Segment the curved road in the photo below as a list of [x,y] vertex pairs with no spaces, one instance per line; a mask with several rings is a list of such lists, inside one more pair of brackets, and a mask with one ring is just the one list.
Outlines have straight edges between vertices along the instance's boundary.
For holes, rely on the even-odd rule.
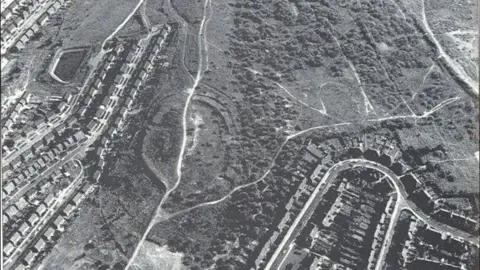
[[[478,238],[466,232],[439,222],[433,219],[424,213],[412,202],[406,199],[408,196],[402,183],[396,174],[388,168],[379,163],[363,159],[348,159],[337,163],[330,168],[325,174],[296,218],[264,268],[266,270],[279,268],[292,245],[295,238],[306,223],[305,215],[307,212],[307,217],[313,213],[320,199],[329,188],[338,174],[345,169],[357,167],[369,168],[380,172],[385,175],[393,186],[397,194],[397,198],[387,231],[375,269],[381,269],[390,244],[390,239],[388,239],[393,233],[398,216],[401,210],[407,210],[431,227],[439,231],[449,233],[455,237],[469,242],[474,245],[478,246]],[[317,202],[312,205],[315,200]]]

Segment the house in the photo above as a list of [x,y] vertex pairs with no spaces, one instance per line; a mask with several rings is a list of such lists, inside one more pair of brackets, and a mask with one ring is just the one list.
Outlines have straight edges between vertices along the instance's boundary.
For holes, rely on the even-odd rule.
[[120,69],[120,72],[125,74],[126,73],[130,73],[128,72],[132,69],[131,68],[129,65],[125,64],[123,64]]
[[95,119],[92,119],[87,126],[87,129],[91,131],[100,123]]
[[55,230],[51,227],[49,227],[45,232],[43,235],[43,238],[48,241],[50,241],[53,237],[55,233]]
[[77,193],[72,200],[72,203],[76,206],[77,206],[81,203],[83,196],[81,193]]
[[114,123],[116,124],[114,125],[118,127],[121,126],[123,122],[123,118],[120,116],[118,116],[115,121]]
[[19,156],[17,157],[11,161],[9,165],[10,165],[10,166],[13,170],[17,168],[21,165],[22,161],[21,157]]
[[75,208],[72,204],[68,204],[63,208],[62,212],[65,217],[66,217],[70,216],[75,209]]
[[15,248],[13,244],[9,242],[8,244],[7,242],[7,244],[3,246],[3,252],[4,256],[8,258],[9,256],[10,258],[10,255],[14,252]]
[[87,108],[91,103],[92,102],[92,98],[90,97],[86,97],[83,102],[85,106],[86,104]]
[[37,195],[37,190],[35,189],[31,189],[27,191],[24,196],[25,196],[26,200],[31,203],[32,203],[33,200],[36,199]]
[[34,263],[36,257],[36,253],[32,252],[34,251],[29,250],[27,254],[22,260],[24,264],[28,266],[32,264],[33,264],[33,261]]
[[23,35],[20,39],[21,42],[25,45],[29,40],[29,36],[27,35]]
[[137,89],[135,88],[131,88],[129,91],[129,96],[133,98],[135,98],[135,97],[137,94]]
[[55,197],[51,194],[50,194],[44,199],[43,203],[46,207],[50,207],[55,201]]
[[46,134],[43,138],[43,142],[46,146],[47,145],[54,140],[55,136],[51,133]]
[[19,16],[15,17],[12,21],[13,25],[17,27],[18,27],[23,23],[24,19],[23,19]]
[[97,88],[93,87],[92,87],[89,92],[89,96],[93,98],[97,95],[99,94],[99,90]]
[[132,98],[128,97],[127,97],[125,101],[125,106],[126,104],[127,108],[130,108],[132,106],[133,102]]
[[4,214],[6,215],[11,219],[15,217],[18,213],[18,208],[16,206],[12,205],[10,206],[5,209],[4,210]]
[[31,226],[35,226],[39,221],[39,217],[36,213],[32,213],[30,217],[28,218],[27,223]]
[[22,239],[22,237],[19,232],[15,232],[10,238],[10,242],[14,244],[16,247],[19,244]]
[[15,25],[11,24],[8,25],[4,27],[3,26],[3,31],[10,34],[14,32],[17,27]]
[[85,115],[87,108],[85,105],[82,105],[77,111],[76,113],[81,116],[81,117]]
[[59,10],[62,5],[60,2],[57,1],[52,5],[55,10]]
[[58,134],[64,133],[62,132],[68,127],[63,123],[62,123],[56,127],[55,130]]
[[134,57],[134,53],[133,52],[129,52],[129,53],[126,58],[126,62],[129,63],[131,63]]
[[148,62],[145,62],[143,66],[143,71],[144,69],[147,73],[151,71],[151,67],[152,67],[151,63],[147,61]]
[[[101,106],[107,107],[110,100],[110,97],[109,96],[105,96],[102,101],[101,104]],[[113,86],[110,88],[114,88]]]
[[38,119],[33,122],[33,126],[38,129],[39,128],[45,123],[45,121],[42,117],[41,119]]
[[1,13],[3,14],[1,14],[4,19],[7,20],[11,17],[13,16],[13,11],[12,13],[13,7],[13,5],[17,5],[16,4],[14,1],[11,6],[6,7],[4,11]]
[[42,159],[38,159],[37,162],[40,168],[42,168],[46,166],[46,164]]
[[25,33],[25,35],[28,39],[29,40],[35,33],[32,29],[28,29]]
[[60,229],[61,229],[61,228],[65,222],[65,220],[63,216],[58,216],[53,223],[53,226],[54,224],[55,228]]
[[[97,78],[94,83],[92,88],[96,89],[99,92],[101,92],[103,85],[102,80],[99,78]],[[103,80],[106,75],[106,71],[104,70],[103,69],[100,75],[100,76]]]
[[124,81],[124,78],[121,74],[117,74],[114,80],[114,84],[117,85],[122,85]]
[[135,81],[134,85],[136,89],[139,89],[140,88],[142,84],[142,80],[139,78],[138,77]]
[[39,215],[37,216],[42,216],[47,210],[46,206],[44,204],[40,204],[38,208],[37,206],[36,213]]
[[56,10],[54,6],[53,8],[53,5],[47,10],[47,14],[50,16],[55,14],[57,10]]
[[120,115],[124,118],[125,118],[128,111],[127,108],[126,108],[122,106],[119,113],[120,113]]
[[107,132],[107,135],[106,136],[110,138],[114,138],[112,137],[115,136],[117,132],[115,128],[113,126],[109,128]]
[[98,147],[96,151],[96,155],[99,157],[103,156],[104,152],[104,151],[103,147],[99,146],[101,147]]
[[76,132],[72,135],[72,137],[75,142],[80,142],[87,138],[86,137],[83,131],[80,130]]
[[29,14],[28,8],[23,10],[22,10],[19,15],[20,16],[24,19],[22,20],[27,20],[29,16],[30,12]]
[[153,64],[156,58],[155,54],[150,54],[148,58],[148,61]]
[[72,127],[78,120],[75,116],[70,116],[65,120],[65,124],[69,127]]
[[139,77],[142,81],[143,80],[147,77],[147,73],[143,70],[142,70],[139,75]]
[[41,26],[45,25],[48,22],[49,16],[47,12],[44,13],[38,18],[37,23]]
[[13,182],[9,182],[3,187],[3,191],[8,195],[12,193],[16,188],[14,183]]
[[103,119],[106,114],[106,111],[104,109],[100,108],[96,111],[94,118],[99,119]]
[[59,103],[57,109],[58,112],[64,112],[67,108],[68,106],[66,102],[64,101],[63,101]]
[[101,69],[103,70],[101,71],[99,77],[95,82],[94,87],[97,87],[95,88],[100,89],[102,87],[103,83],[101,81],[105,79],[107,74],[107,71],[105,69]]
[[42,141],[37,141],[36,143],[31,146],[32,151],[36,154],[38,154],[39,153],[41,148],[43,148],[43,146],[44,146]]
[[30,226],[25,222],[24,221],[20,227],[19,227],[18,231],[22,236],[26,236],[26,235],[30,229]]
[[13,121],[11,119],[7,119],[4,124],[5,127],[10,128],[11,128],[12,124],[13,126]]
[[33,24],[30,29],[31,30],[35,33],[37,33],[39,30],[39,26],[37,24]]
[[40,238],[35,245],[34,244],[33,250],[37,252],[37,253],[42,251],[45,248],[46,244],[44,240]]

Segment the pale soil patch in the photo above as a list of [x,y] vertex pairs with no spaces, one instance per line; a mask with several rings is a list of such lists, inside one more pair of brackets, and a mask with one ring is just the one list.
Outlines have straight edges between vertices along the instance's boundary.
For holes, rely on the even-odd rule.
[[142,245],[138,254],[133,264],[131,269],[146,270],[162,270],[166,269],[173,270],[181,270],[186,268],[182,264],[182,257],[185,255],[182,253],[178,253],[170,252],[167,246],[160,246],[152,242],[144,241]]

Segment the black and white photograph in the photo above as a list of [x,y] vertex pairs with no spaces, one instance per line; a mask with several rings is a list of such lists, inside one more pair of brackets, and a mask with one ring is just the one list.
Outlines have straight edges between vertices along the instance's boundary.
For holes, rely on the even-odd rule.
[[479,44],[479,0],[1,0],[1,29],[1,270],[476,270],[480,269]]

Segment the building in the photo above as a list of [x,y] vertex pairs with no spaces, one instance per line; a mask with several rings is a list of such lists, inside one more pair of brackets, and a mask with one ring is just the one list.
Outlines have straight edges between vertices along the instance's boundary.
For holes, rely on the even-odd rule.
[[47,210],[46,206],[44,204],[40,204],[38,208],[37,206],[36,212],[38,215],[39,216],[43,216],[43,215]]
[[45,25],[48,21],[49,20],[49,16],[47,12],[44,13],[38,18],[37,23],[41,26]]
[[62,212],[65,217],[67,217],[71,215],[75,209],[75,208],[72,204],[68,204],[63,208]]
[[36,213],[32,213],[28,219],[27,222],[29,225],[33,227],[34,226],[39,222],[39,217]]
[[3,191],[8,195],[12,193],[16,188],[14,183],[13,182],[9,182],[3,187]]
[[48,241],[52,240],[52,239],[55,234],[55,230],[51,227],[49,227],[45,232],[43,235],[43,238]]
[[76,132],[72,135],[73,140],[76,142],[82,142],[85,138],[86,140],[86,136],[83,131],[80,130]]
[[26,236],[29,230],[30,230],[30,226],[25,222],[24,221],[20,227],[19,227],[18,231],[22,236]]
[[46,243],[45,242],[41,237],[34,246],[33,249],[36,253],[40,252],[46,247]]
[[51,133],[46,134],[43,138],[43,140],[42,138],[44,144],[47,145],[54,140],[55,136]]
[[60,229],[61,229],[61,228],[65,222],[65,220],[63,216],[58,216],[53,223],[53,226],[54,224],[55,228]]
[[5,209],[4,210],[4,214],[6,215],[11,219],[15,217],[18,213],[18,208],[16,206],[12,205],[10,206]]
[[27,254],[22,260],[24,264],[28,266],[33,264],[33,261],[34,263],[36,257],[36,253],[32,252],[34,251],[29,250]]
[[22,160],[20,156],[17,157],[10,162],[10,164],[9,164],[12,169],[13,170],[19,167],[20,167],[20,166],[22,162]]
[[23,238],[18,231],[14,233],[10,238],[10,242],[16,246],[21,242]]
[[15,17],[12,21],[12,24],[17,27],[18,27],[22,24],[24,20],[19,16]]
[[83,198],[83,194],[79,193],[77,193],[72,200],[72,203],[76,206],[78,206],[81,202]]

